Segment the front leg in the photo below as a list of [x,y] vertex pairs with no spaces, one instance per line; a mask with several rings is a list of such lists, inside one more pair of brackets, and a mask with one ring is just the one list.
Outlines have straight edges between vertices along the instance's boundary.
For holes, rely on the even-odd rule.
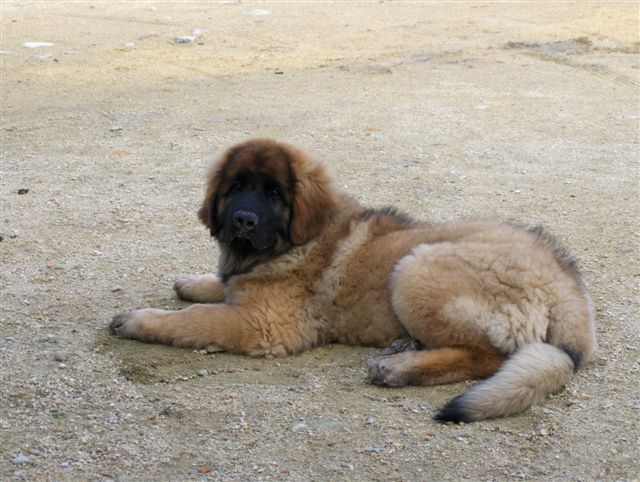
[[180,299],[187,301],[198,303],[222,303],[225,299],[224,286],[219,277],[211,274],[203,275],[191,275],[185,276],[177,280],[174,285],[174,289]]
[[116,316],[109,325],[110,331],[122,337],[183,347],[201,348],[211,344],[219,345],[229,351],[254,356],[284,356],[293,352],[291,348],[287,349],[277,335],[270,330],[265,329],[266,325],[249,310],[224,304],[195,304],[179,311],[169,311],[149,308],[127,312]]

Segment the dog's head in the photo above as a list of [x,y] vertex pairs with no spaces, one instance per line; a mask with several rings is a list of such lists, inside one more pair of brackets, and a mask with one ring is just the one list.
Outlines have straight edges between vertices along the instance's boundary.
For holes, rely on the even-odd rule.
[[201,221],[218,241],[232,250],[243,254],[277,254],[294,245],[304,244],[321,233],[335,208],[335,195],[331,180],[324,165],[293,146],[266,139],[255,139],[234,146],[225,151],[212,165],[208,178],[205,197],[198,214]]

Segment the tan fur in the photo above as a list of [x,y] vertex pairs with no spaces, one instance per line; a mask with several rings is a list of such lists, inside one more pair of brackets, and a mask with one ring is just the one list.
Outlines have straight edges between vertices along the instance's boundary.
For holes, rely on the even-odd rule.
[[209,274],[203,275],[191,275],[178,279],[174,284],[174,289],[179,297],[186,301],[205,303],[221,303],[225,301],[224,285],[218,276]]
[[268,258],[258,254],[253,259],[237,259],[223,244],[220,273],[226,280],[223,286],[217,276],[189,277],[175,283],[179,297],[199,303],[178,312],[147,309],[126,313],[115,318],[110,327],[121,336],[180,346],[199,347],[214,343],[236,353],[271,357],[298,353],[319,344],[334,342],[382,347],[399,338],[414,337],[428,350],[402,353],[374,360],[368,368],[372,382],[392,386],[411,384],[428,385],[494,376],[457,398],[441,412],[442,419],[472,420],[518,413],[568,382],[575,364],[589,360],[595,345],[591,302],[569,258],[547,236],[511,225],[490,221],[432,224],[412,221],[395,213],[367,211],[351,198],[335,189],[324,164],[286,144],[260,139],[232,147],[211,167],[204,201],[198,216],[212,232],[210,207],[223,209],[225,171],[238,164],[251,167],[253,158],[260,155],[268,160],[266,170],[279,177],[292,175],[295,184],[290,195],[291,239],[280,243]]

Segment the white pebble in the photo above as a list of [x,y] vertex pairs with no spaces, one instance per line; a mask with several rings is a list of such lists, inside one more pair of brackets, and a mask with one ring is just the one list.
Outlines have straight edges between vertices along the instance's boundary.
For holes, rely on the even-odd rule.
[[271,11],[266,9],[255,9],[248,13],[248,15],[253,16],[267,16],[271,15]]
[[23,47],[28,48],[33,48],[50,47],[54,45],[53,43],[47,42],[40,42],[34,41],[36,42],[26,42],[22,44]]
[[174,42],[180,44],[184,44],[193,43],[198,39],[194,36],[179,36],[174,38]]
[[55,361],[62,362],[64,362],[68,360],[70,356],[69,352],[63,351],[56,351],[53,356]]
[[298,423],[292,427],[292,431],[297,432],[301,431],[306,429],[307,427],[306,423],[302,422]]
[[23,454],[19,454],[19,455],[12,459],[12,463],[16,465],[19,465],[24,463],[29,462],[29,457]]

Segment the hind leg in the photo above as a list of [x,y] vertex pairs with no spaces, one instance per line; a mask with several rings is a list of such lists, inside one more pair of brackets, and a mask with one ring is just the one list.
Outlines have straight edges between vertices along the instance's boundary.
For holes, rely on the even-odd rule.
[[468,265],[457,258],[459,250],[451,244],[442,243],[434,246],[426,245],[420,246],[399,262],[393,275],[391,283],[393,309],[411,337],[419,341],[428,350],[401,353],[376,360],[369,364],[369,376],[373,383],[390,386],[446,384],[471,379],[485,378],[495,373],[506,357],[506,352],[497,348],[489,335],[490,327],[501,326],[498,313],[488,304],[479,291],[479,280],[468,269]]
[[388,356],[384,356],[369,363],[369,378],[373,384],[395,387],[410,385],[432,385],[452,383],[470,379],[485,378],[494,373],[504,360],[504,356],[494,351],[488,351],[464,347],[462,348],[440,348],[432,350],[403,352]]

